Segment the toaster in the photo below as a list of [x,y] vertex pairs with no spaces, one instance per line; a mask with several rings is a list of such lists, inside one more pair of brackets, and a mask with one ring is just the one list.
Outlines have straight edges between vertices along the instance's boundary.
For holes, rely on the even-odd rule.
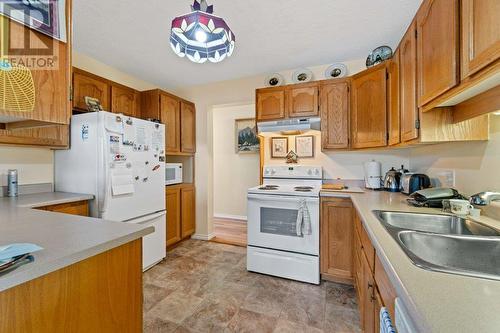
[[428,188],[431,186],[430,178],[426,174],[407,173],[402,175],[400,185],[400,189],[402,193],[409,195],[417,191]]

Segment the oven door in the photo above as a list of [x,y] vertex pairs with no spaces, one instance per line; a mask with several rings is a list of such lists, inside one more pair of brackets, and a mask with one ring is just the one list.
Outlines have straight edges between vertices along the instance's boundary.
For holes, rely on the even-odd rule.
[[248,232],[248,245],[253,246],[280,250],[312,255],[319,255],[319,198],[304,198],[310,215],[312,235],[306,235],[298,236],[296,230],[296,224],[300,201],[302,198],[290,196],[248,194],[248,220],[247,224]]

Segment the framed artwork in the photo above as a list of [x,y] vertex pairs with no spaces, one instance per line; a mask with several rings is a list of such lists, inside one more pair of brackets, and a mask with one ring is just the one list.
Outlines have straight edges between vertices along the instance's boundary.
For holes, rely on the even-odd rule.
[[255,118],[248,118],[244,119],[235,119],[235,149],[236,153],[258,153],[260,149],[260,143],[259,138],[257,134],[256,123]]
[[288,138],[286,137],[272,137],[271,140],[271,158],[286,158],[286,157],[288,153]]
[[26,26],[63,42],[67,42],[66,27],[66,5],[64,0],[33,0],[29,1],[21,0],[0,0],[0,14],[20,23]]
[[314,157],[314,136],[310,135],[311,136],[298,136],[295,138],[296,152],[299,157],[304,158],[310,157]]

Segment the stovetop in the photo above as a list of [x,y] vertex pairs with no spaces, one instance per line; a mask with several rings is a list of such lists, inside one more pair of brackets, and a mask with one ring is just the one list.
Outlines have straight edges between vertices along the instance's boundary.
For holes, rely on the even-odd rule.
[[281,185],[274,184],[270,184],[260,185],[249,189],[248,193],[252,194],[275,195],[295,196],[314,197],[319,197],[319,193],[322,185],[304,184],[298,184],[279,184]]

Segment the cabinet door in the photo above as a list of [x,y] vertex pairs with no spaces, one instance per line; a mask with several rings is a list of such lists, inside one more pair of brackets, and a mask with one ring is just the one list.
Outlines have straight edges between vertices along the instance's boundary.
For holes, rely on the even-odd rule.
[[180,152],[180,130],[181,132],[180,123],[180,103],[178,99],[162,94],[160,97],[160,118],[162,123],[165,124],[166,138],[166,153],[176,153]]
[[[380,331],[380,322],[379,318],[380,314],[380,311],[384,305],[383,304],[381,297],[379,293],[375,287],[374,294],[374,301],[373,299],[374,305],[374,311],[373,315],[374,319],[374,332],[379,333]],[[394,317],[391,317],[391,320],[394,320]]]
[[89,217],[89,208],[88,201],[79,201],[77,202],[59,204],[35,208],[39,210],[44,210],[54,212],[67,214],[71,215],[84,216]]
[[166,242],[167,246],[173,245],[181,240],[181,191],[179,187],[166,187],[166,205],[167,219],[166,238]]
[[458,38],[459,34],[459,7],[458,0],[426,0],[421,7],[417,15],[417,53],[418,83],[419,87],[418,92],[418,106],[424,105],[458,84],[459,48]]
[[115,85],[111,85],[111,112],[116,113],[121,113],[128,116],[132,117],[136,117],[138,112],[137,113],[138,99],[139,97],[137,92],[133,89],[119,86]]
[[257,102],[256,111],[256,115],[257,121],[262,121],[280,119],[285,118],[285,93],[284,88],[273,88],[272,90],[268,89],[264,90],[257,90],[257,94],[256,98]]
[[369,148],[386,146],[387,142],[386,76],[386,70],[385,65],[380,65],[375,68],[368,70],[363,73],[356,76],[352,82],[351,126],[352,148]]
[[401,143],[400,132],[400,83],[399,79],[400,61],[400,52],[398,48],[394,53],[393,57],[388,65],[387,70],[388,74],[387,79],[387,101],[388,113],[387,111],[388,119],[388,145],[395,145]]
[[181,215],[182,219],[181,226],[181,238],[185,238],[191,236],[195,231],[195,190],[194,186],[189,185],[181,189]]
[[416,25],[414,21],[410,26],[407,32],[403,38],[400,45],[400,73],[401,93],[400,97],[401,103],[401,141],[404,142],[418,138],[419,133],[416,124],[418,117],[418,112],[416,92],[417,88],[417,61],[416,40],[415,33]]
[[319,88],[317,83],[308,84],[295,86],[291,86],[287,91],[288,97],[287,96],[288,106],[288,117],[303,117],[318,116],[319,112],[319,105],[318,101],[319,97]]
[[322,142],[322,149],[344,149],[349,147],[349,81],[344,80],[341,81],[321,86],[320,91],[321,120]]
[[330,198],[322,202],[321,213],[321,245],[320,249],[321,267],[321,273],[328,279],[335,280],[339,282],[348,283],[352,282],[353,272],[352,250],[353,242],[353,213],[351,199],[338,199]]
[[364,333],[375,333],[375,319],[379,317],[374,317],[375,309],[375,298],[374,294],[376,290],[374,289],[376,288],[372,273],[368,264],[365,257],[363,255],[362,259],[363,271],[364,293],[362,301],[363,303],[363,311],[361,319]]
[[109,84],[105,81],[93,76],[85,74],[80,71],[75,71],[73,75],[73,108],[76,109],[87,111],[87,106],[85,102],[85,97],[90,97],[98,99],[101,103],[102,107],[105,111],[110,111],[110,95],[110,88]]
[[462,20],[462,64],[461,71],[463,79],[476,72],[500,58],[500,1],[496,0],[462,0],[461,4]]
[[181,130],[181,152],[186,153],[196,153],[196,113],[194,104],[182,101],[181,104],[181,112],[180,116]]

